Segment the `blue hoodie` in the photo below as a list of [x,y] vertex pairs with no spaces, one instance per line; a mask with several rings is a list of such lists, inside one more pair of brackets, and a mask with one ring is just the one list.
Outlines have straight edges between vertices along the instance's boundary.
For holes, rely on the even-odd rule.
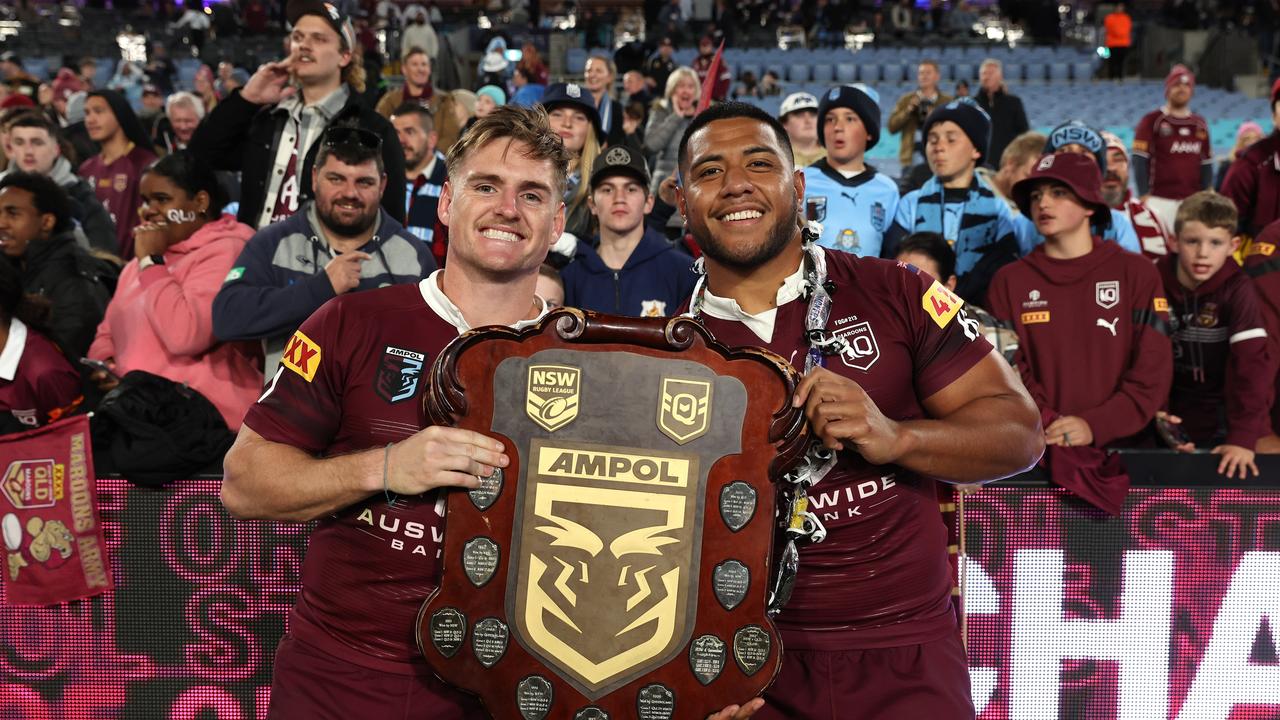
[[651,228],[647,229],[622,268],[616,271],[606,266],[593,246],[580,241],[575,259],[560,272],[565,286],[565,306],[627,316],[672,316],[691,294],[697,278],[692,269],[693,258],[668,242],[662,234]]
[[[285,342],[304,320],[336,294],[323,267],[335,256],[316,228],[318,224],[314,202],[307,202],[298,212],[283,221],[266,226],[253,236],[240,254],[213,302],[213,333],[222,340],[262,340],[267,358],[267,376],[271,375]],[[362,264],[358,291],[396,284],[418,282],[436,269],[436,264],[427,245],[404,228],[381,208],[380,215],[373,237],[359,250],[373,256]]]

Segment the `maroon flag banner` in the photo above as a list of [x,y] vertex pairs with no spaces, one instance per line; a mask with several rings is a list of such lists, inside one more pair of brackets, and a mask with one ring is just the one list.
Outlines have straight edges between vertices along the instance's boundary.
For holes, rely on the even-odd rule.
[[88,416],[80,415],[28,432],[0,437],[0,521],[6,558],[4,578],[8,603],[20,605],[50,605],[92,596],[112,589],[106,546],[99,520]]

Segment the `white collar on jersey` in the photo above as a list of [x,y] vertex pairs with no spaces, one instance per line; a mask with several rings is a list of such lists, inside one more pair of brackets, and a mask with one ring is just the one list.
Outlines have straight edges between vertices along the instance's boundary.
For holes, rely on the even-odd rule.
[[7,340],[0,354],[0,379],[11,381],[15,380],[21,358],[24,352],[27,339],[27,327],[20,319],[12,318],[10,322],[10,326]]
[[[462,312],[451,299],[447,297],[440,288],[438,275],[444,271],[438,269],[419,283],[420,291],[426,303],[440,318],[453,325],[460,334],[471,329],[464,317]],[[519,330],[539,322],[548,312],[549,308],[545,300],[539,296],[533,296],[541,306],[538,315],[532,319],[518,321],[510,327]]]
[[795,272],[786,278],[777,292],[773,308],[754,315],[744,312],[735,299],[718,297],[707,289],[704,294],[702,312],[710,316],[723,320],[740,322],[745,325],[765,343],[771,342],[776,318],[777,308],[802,296],[805,288],[804,271],[804,263],[802,258]]

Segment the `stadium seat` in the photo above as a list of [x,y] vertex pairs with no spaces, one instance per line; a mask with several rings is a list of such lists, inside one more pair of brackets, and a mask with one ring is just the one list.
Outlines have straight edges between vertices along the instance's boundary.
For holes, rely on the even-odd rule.
[[1052,82],[1066,82],[1070,76],[1070,72],[1068,64],[1064,62],[1054,62],[1048,65],[1049,79]]
[[971,82],[976,79],[976,74],[974,65],[967,63],[958,63],[952,66],[953,70],[952,80],[963,80]]
[[836,67],[835,79],[837,83],[846,84],[856,82],[858,75],[858,66],[851,62],[840,62]]
[[812,66],[812,81],[826,85],[830,85],[834,83],[834,66],[829,62],[818,62]]
[[587,57],[587,50],[580,48],[570,48],[567,54],[566,63],[566,69],[569,74],[574,75],[581,75],[584,70]]
[[787,68],[787,78],[789,82],[796,83],[805,83],[809,81],[810,77],[810,66],[802,63],[790,63]]
[[863,62],[858,67],[858,72],[857,81],[869,84],[875,84],[881,82],[882,78],[882,66],[876,62]]
[[1075,82],[1086,82],[1093,79],[1094,71],[1093,64],[1088,61],[1077,61],[1072,64],[1072,77]]
[[901,62],[886,63],[882,66],[883,80],[886,83],[898,83],[903,82],[907,79],[908,65]]

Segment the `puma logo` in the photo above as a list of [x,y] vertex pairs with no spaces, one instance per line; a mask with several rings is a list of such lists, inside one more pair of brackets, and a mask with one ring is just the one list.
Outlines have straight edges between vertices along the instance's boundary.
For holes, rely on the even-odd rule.
[[1116,327],[1119,319],[1118,317],[1109,322],[1101,318],[1096,319],[1096,326],[1108,329],[1113,337],[1117,336]]

